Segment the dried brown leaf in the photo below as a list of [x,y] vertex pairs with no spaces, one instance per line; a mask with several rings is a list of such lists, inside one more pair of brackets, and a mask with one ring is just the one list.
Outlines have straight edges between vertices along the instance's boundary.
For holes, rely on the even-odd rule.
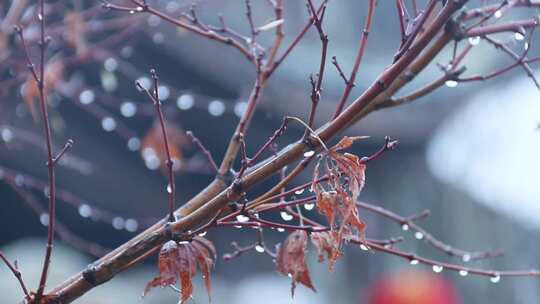
[[211,286],[210,281],[210,272],[216,257],[216,252],[212,243],[204,238],[196,237],[190,242],[184,242],[178,243],[174,241],[170,241],[164,244],[161,249],[158,258],[159,276],[150,281],[146,287],[143,295],[145,295],[153,288],[158,286],[163,287],[176,284],[180,279],[180,303],[185,303],[191,296],[193,292],[192,278],[197,274],[197,264],[202,273],[209,296],[210,297]]
[[292,281],[291,286],[291,293],[294,298],[295,287],[296,289],[296,283],[300,283],[309,288],[315,291],[314,287],[311,280],[308,268],[305,261],[305,256],[307,249],[307,243],[308,237],[307,232],[300,230],[296,230],[289,235],[282,246],[279,246],[276,259],[276,264],[278,272],[291,278]]
[[360,219],[356,205],[356,202],[365,184],[365,173],[366,165],[360,162],[359,156],[348,153],[342,153],[341,150],[348,148],[357,140],[365,138],[366,137],[344,137],[340,142],[330,149],[328,151],[325,159],[321,160],[326,164],[325,168],[328,180],[322,183],[317,181],[321,165],[318,163],[315,169],[312,188],[315,192],[317,197],[317,210],[326,217],[330,227],[330,232],[323,234],[314,234],[312,241],[318,250],[321,258],[322,251],[328,253],[329,266],[331,270],[340,256],[342,244],[349,239],[353,238],[363,240],[365,239],[365,223]]
[[317,191],[317,204],[316,204],[318,212],[326,217],[331,227],[333,227],[335,223],[335,213],[337,201],[337,196],[335,191]]
[[323,232],[315,232],[310,234],[311,241],[314,246],[318,252],[318,258],[319,262],[323,262],[325,259],[325,253],[329,263],[329,270],[332,271],[338,258],[342,255],[340,248],[340,242],[337,233],[334,231],[327,231]]
[[338,143],[330,149],[330,151],[336,152],[340,150],[349,148],[356,140],[360,140],[370,138],[367,136],[356,136],[354,137],[344,136]]
[[201,271],[202,275],[209,299],[210,301],[211,295],[211,276],[210,272],[212,268],[217,257],[217,254],[214,245],[209,241],[205,239],[200,237],[195,237],[197,241],[192,243],[197,250],[197,259],[199,267]]

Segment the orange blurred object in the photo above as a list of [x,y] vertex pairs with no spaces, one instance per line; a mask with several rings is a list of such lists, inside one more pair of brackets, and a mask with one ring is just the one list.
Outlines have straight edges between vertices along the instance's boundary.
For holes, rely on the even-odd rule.
[[[148,159],[156,157],[159,161],[159,165],[162,169],[164,174],[166,174],[167,152],[164,143],[162,131],[161,127],[158,121],[155,121],[153,125],[146,133],[141,144],[141,155],[144,160],[148,162]],[[184,133],[184,131],[176,125],[172,123],[165,123],[165,128],[166,128],[169,147],[169,151],[171,158],[176,165],[172,167],[175,171],[179,169],[181,165],[181,161],[183,160],[183,153],[182,149],[190,144]]]
[[377,281],[369,290],[369,304],[461,304],[460,299],[453,285],[440,275],[427,272],[411,271],[404,271],[393,273],[385,276]]

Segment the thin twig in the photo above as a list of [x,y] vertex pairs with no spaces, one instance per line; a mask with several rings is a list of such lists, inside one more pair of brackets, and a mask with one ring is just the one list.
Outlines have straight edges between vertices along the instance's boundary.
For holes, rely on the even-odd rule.
[[5,257],[4,253],[0,251],[0,258],[10,270],[15,277],[18,281],[25,296],[25,299],[28,300],[30,299],[30,295],[22,277],[21,273],[18,269],[16,262],[13,264]]
[[[52,137],[48,112],[47,97],[45,91],[46,86],[45,71],[45,53],[48,42],[45,36],[45,19],[44,0],[39,0],[38,18],[40,30],[40,40],[38,44],[40,52],[39,63],[39,79],[33,64],[29,61],[29,66],[35,78],[39,92],[39,97],[44,127],[44,133],[47,149],[47,163],[49,183],[49,203],[48,208],[49,218],[47,242],[43,265],[38,287],[35,297],[37,303],[40,303],[47,282],[48,274],[53,248],[55,232],[56,202],[56,188],[55,167],[52,148]],[[26,59],[30,60],[28,55]],[[22,30],[21,37],[22,39]]]
[[340,115],[343,109],[352,90],[356,77],[358,71],[364,55],[368,40],[368,36],[371,29],[374,13],[376,6],[376,0],[368,0],[368,11],[363,31],[361,36],[358,50],[354,64],[350,75],[347,81],[346,87],[337,105],[336,111],[334,115],[334,119]]
[[192,131],[187,131],[186,134],[191,140],[203,153],[206,157],[211,166],[217,174],[219,168],[218,167],[211,154],[211,153],[202,143],[193,133]]
[[[328,37],[323,28],[323,22],[325,14],[327,4],[323,3],[322,10],[319,16],[311,0],[307,0],[307,5],[311,15],[315,27],[319,35],[319,39],[321,40],[321,55],[319,67],[319,71],[317,75],[317,80],[315,83],[312,76],[311,78],[312,90],[311,95],[311,99],[312,103],[308,121],[308,126],[313,127],[317,107],[321,97],[321,90],[322,84],[324,77],[324,73],[326,65],[326,61],[328,45]],[[305,134],[307,136],[307,129]]]
[[174,164],[171,157],[167,133],[164,116],[161,107],[161,102],[159,98],[159,79],[157,73],[154,68],[150,70],[150,71],[154,84],[153,94],[146,88],[142,86],[139,82],[136,83],[138,88],[143,91],[149,96],[155,107],[156,115],[159,119],[163,141],[166,153],[167,159],[166,165],[168,169],[169,181],[166,189],[168,194],[169,199],[168,222],[175,222],[174,210],[175,200],[175,196],[176,190],[174,178],[174,172],[173,168]]
[[416,238],[421,239],[435,248],[451,256],[459,257],[466,262],[474,260],[496,257],[502,254],[501,250],[493,251],[467,251],[453,247],[437,239],[431,234],[416,224],[415,221],[428,215],[426,212],[422,212],[423,215],[419,216],[404,217],[381,207],[361,202],[357,202],[358,207],[375,213],[396,222],[405,230],[411,230],[417,233]]

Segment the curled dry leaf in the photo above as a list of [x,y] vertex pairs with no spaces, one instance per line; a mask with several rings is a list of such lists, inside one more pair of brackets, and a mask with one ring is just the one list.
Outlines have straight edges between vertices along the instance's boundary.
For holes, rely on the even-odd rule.
[[[312,237],[312,241],[320,253],[324,252],[328,253],[329,265],[330,270],[332,270],[337,260],[341,255],[341,248],[344,241],[353,238],[363,240],[365,237],[365,224],[359,217],[356,202],[365,183],[365,164],[361,163],[359,157],[355,155],[347,153],[342,153],[341,150],[348,148],[357,140],[366,137],[344,137],[340,142],[329,150],[324,158],[320,160],[315,169],[313,184],[312,188],[316,194],[317,198],[317,210],[327,218],[331,229],[330,232],[320,233],[314,233]],[[317,183],[322,165],[330,178],[324,183]],[[324,255],[319,255],[320,259],[324,259]]]
[[[37,121],[39,114],[39,89],[37,84],[32,74],[30,72],[23,86],[23,99],[28,110],[31,114],[34,120]],[[64,68],[64,64],[61,60],[57,59],[46,64],[45,71],[45,82],[44,93],[46,97],[49,94],[50,90],[54,88],[63,78]]]
[[[147,132],[144,137],[141,144],[141,155],[145,161],[150,157],[157,157],[158,160],[162,169],[166,171],[167,153],[163,140],[162,130],[158,121],[157,120]],[[181,160],[183,159],[183,153],[182,148],[189,144],[189,140],[186,137],[182,129],[171,123],[165,123],[165,125],[167,132],[169,146],[169,150],[171,157],[175,164],[174,170],[177,170]]]
[[197,265],[202,274],[209,297],[211,292],[211,283],[210,272],[216,259],[216,252],[215,248],[211,242],[201,237],[196,237],[190,242],[182,242],[178,243],[172,240],[164,244],[161,249],[158,258],[159,276],[150,281],[146,287],[143,296],[147,294],[151,289],[158,286],[163,287],[174,285],[180,280],[180,303],[185,303],[191,296],[193,292],[192,278],[197,274]]
[[318,258],[319,262],[323,262],[325,259],[325,253],[329,263],[329,271],[333,270],[333,268],[337,260],[342,254],[342,253],[339,247],[339,243],[337,240],[338,235],[336,231],[326,231],[324,232],[314,232],[310,234],[311,241],[314,246],[318,252]]
[[305,261],[305,256],[307,248],[307,243],[308,237],[306,232],[302,230],[298,230],[293,232],[288,236],[283,245],[279,246],[276,259],[276,264],[278,272],[291,278],[292,282],[291,289],[291,293],[293,297],[296,286],[296,283],[300,283],[309,288],[315,291],[314,287],[311,280],[308,268]]

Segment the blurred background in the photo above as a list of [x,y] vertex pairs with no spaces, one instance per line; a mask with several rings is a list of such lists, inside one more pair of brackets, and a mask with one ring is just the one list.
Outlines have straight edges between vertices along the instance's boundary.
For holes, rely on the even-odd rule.
[[[235,50],[176,28],[153,16],[104,11],[96,1],[48,1],[47,10],[51,40],[48,66],[54,87],[49,98],[55,146],[61,148],[69,137],[76,142],[57,168],[59,230],[63,233],[55,248],[49,285],[53,286],[87,266],[96,256],[118,246],[166,214],[166,180],[160,136],[155,127],[152,104],[135,88],[134,81],[149,84],[149,68],[157,68],[161,79],[160,91],[177,161],[177,205],[181,205],[213,180],[212,168],[183,132],[191,129],[219,162],[240,115],[244,112],[254,73],[252,66]],[[370,135],[370,139],[354,145],[352,153],[369,156],[383,144],[385,135],[400,140],[399,147],[368,166],[366,184],[360,200],[382,206],[407,217],[429,208],[432,215],[419,224],[448,244],[468,250],[504,249],[505,256],[468,264],[485,269],[527,269],[540,267],[540,203],[540,92],[521,70],[516,69],[493,80],[475,83],[453,83],[410,105],[377,112],[351,127],[344,135]],[[540,278],[504,278],[495,285],[487,277],[463,276],[450,272],[434,273],[429,267],[409,265],[406,260],[349,246],[333,272],[328,274],[326,264],[318,264],[313,248],[308,258],[317,294],[300,286],[291,301],[289,279],[276,273],[272,259],[255,251],[228,262],[218,259],[213,276],[212,303],[238,303],[255,300],[259,303],[444,303],[540,303]],[[23,24],[33,58],[37,58],[35,2],[11,0],[0,3],[0,227],[0,248],[11,260],[16,259],[28,285],[35,288],[40,274],[48,220],[45,156],[39,111],[34,101],[19,43],[11,29],[9,13],[18,2],[25,2],[16,20]],[[313,28],[271,79],[246,138],[249,154],[253,154],[280,124],[284,114],[307,119],[310,102],[309,74],[317,72],[320,55],[320,39]],[[141,300],[144,284],[158,274],[155,256],[79,299],[76,303],[176,303],[178,296],[172,289],[157,289]],[[357,97],[390,62],[399,44],[398,22],[393,1],[379,1],[368,47],[352,95]],[[336,56],[345,71],[350,71],[366,12],[364,1],[330,1],[325,18],[325,28],[330,38],[329,55]],[[395,223],[360,210],[370,237],[381,238],[403,235],[406,240],[398,247],[431,258],[461,263],[438,252]],[[243,1],[196,1],[199,19],[210,24],[219,24],[218,14],[222,14],[228,26],[241,32],[248,33]],[[464,63],[471,74],[485,73],[512,61],[484,41],[461,41],[475,46]],[[318,127],[332,116],[344,83],[329,61],[316,123]],[[214,242],[220,255],[233,251],[230,241],[248,245],[256,240],[255,232],[223,228],[210,230],[207,237]],[[305,1],[285,1],[285,46],[308,21]],[[0,302],[15,303],[23,297],[9,271],[3,265],[0,269]],[[173,16],[190,11],[191,1],[159,0],[148,2]],[[435,63],[400,93],[405,94],[442,74]],[[273,19],[267,1],[252,1],[256,24],[266,24]],[[510,33],[496,36],[514,50],[522,50],[526,41]],[[297,139],[304,130],[292,125],[279,141],[280,147]],[[266,233],[266,242],[272,246],[284,240],[286,234],[275,231]],[[202,304],[208,301],[199,277],[193,302]],[[278,180],[273,178],[247,195],[252,198]],[[530,16],[532,10],[515,10],[502,18]],[[436,58],[436,63],[448,64],[451,46]],[[311,180],[311,169],[293,182],[295,186]],[[269,46],[273,35],[262,34],[259,43]],[[488,1],[471,1],[471,8]],[[540,54],[532,45],[530,57]]]

